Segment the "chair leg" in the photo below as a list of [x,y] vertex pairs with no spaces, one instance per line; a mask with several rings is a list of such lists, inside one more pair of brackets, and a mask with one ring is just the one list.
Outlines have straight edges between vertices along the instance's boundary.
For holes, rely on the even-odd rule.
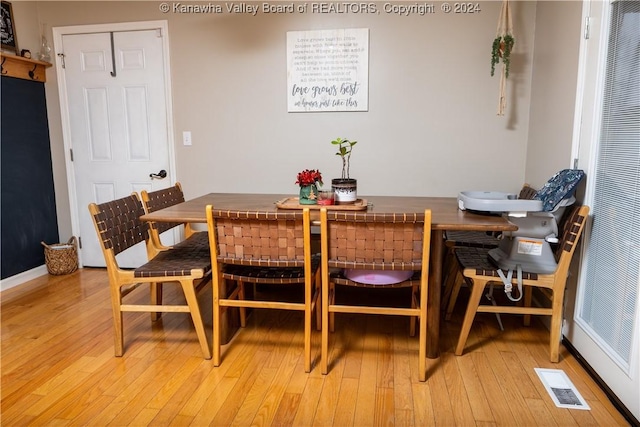
[[[335,304],[335,285],[334,283],[330,283],[329,294],[330,301],[329,302],[330,306]],[[331,332],[335,332],[335,314],[336,313],[332,312],[329,315],[329,331]]]
[[427,313],[428,291],[427,286],[420,286],[420,310],[419,333],[419,381],[426,381],[426,358],[427,336]]
[[550,330],[550,361],[556,364],[559,360],[559,349],[561,338],[561,334],[563,314],[563,305],[564,289],[556,291],[554,288],[552,299],[552,312]]
[[449,300],[451,293],[453,289],[454,282],[452,281],[456,276],[458,272],[458,263],[455,258],[453,250],[449,249],[445,258],[443,269],[443,283],[445,284],[441,299],[441,309],[444,310]]
[[183,281],[180,281],[191,315],[198,339],[200,343],[204,359],[212,359],[211,351],[208,342],[199,305],[195,291],[194,282],[187,280]]
[[316,319],[316,330],[321,332],[322,328],[322,309],[320,305],[321,303],[321,277],[319,273],[315,279],[314,285],[315,287],[314,291]]
[[[156,282],[150,284],[151,300],[151,305],[162,305],[162,300],[163,284],[162,282],[154,283]],[[154,322],[160,319],[162,312],[151,312],[151,320]]]
[[[411,301],[411,308],[415,308],[419,305],[418,304],[417,298],[419,298],[420,288],[419,286],[415,285],[412,286]],[[409,332],[411,337],[415,337],[416,322],[417,318],[413,316],[409,317],[410,323],[410,328]]]
[[219,304],[220,294],[220,287],[224,282],[220,283],[216,281],[212,282],[213,303],[212,313],[213,321],[213,335],[212,339],[213,343],[213,363],[216,367],[220,365],[221,353],[221,316],[221,309]]
[[311,371],[311,331],[313,297],[312,291],[315,284],[310,282],[314,279],[313,278],[306,280],[305,287],[304,327],[304,354],[305,372],[307,373]]
[[454,354],[458,356],[462,355],[470,330],[486,285],[486,281],[475,280],[471,288],[471,293],[465,314],[459,337]]
[[460,291],[464,279],[462,275],[458,269],[456,271],[451,279],[451,294],[450,294],[446,310],[445,319],[447,321],[451,319],[452,313]]
[[[244,307],[239,307],[240,322],[240,326],[243,328],[246,327],[246,308]],[[237,283],[238,289],[238,299],[241,300],[245,300],[245,287],[243,282],[238,281]],[[254,284],[254,299],[256,294],[255,293],[256,289]]]
[[113,315],[114,329],[114,355],[117,357],[122,357],[124,350],[123,325],[123,317],[121,309],[122,299],[120,288],[115,286],[111,286],[111,299]]
[[[530,286],[525,286],[523,291],[524,293],[523,298],[523,302],[525,307],[531,307],[532,297],[532,292],[533,288]],[[525,314],[523,320],[524,326],[530,326],[531,319],[531,315],[529,314]]]
[[321,301],[322,313],[321,320],[322,324],[321,333],[321,374],[328,374],[328,346],[329,324],[329,288],[330,284],[323,283],[321,290]]

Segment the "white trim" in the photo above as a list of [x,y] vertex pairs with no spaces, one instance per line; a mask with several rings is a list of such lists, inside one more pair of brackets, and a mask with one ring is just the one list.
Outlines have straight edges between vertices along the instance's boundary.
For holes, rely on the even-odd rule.
[[[169,174],[172,185],[177,181],[176,176],[175,143],[174,135],[170,65],[170,51],[168,25],[166,19],[156,21],[148,21],[57,27],[52,28],[53,35],[57,80],[59,91],[60,110],[66,170],[71,221],[72,235],[79,236],[80,232],[75,176],[73,164],[70,160],[71,140],[70,131],[71,127],[68,106],[67,92],[63,64],[64,59],[57,55],[63,53],[62,37],[66,35],[98,33],[117,31],[134,31],[159,29],[162,34],[166,105],[167,127],[167,138],[169,162]],[[83,267],[82,252],[81,248],[78,252],[79,267]]]
[[48,274],[48,271],[45,264],[40,266],[1,280],[0,281],[0,291],[4,291],[22,284],[29,281]]
[[[611,6],[609,2],[589,0],[584,0],[582,36],[580,46],[575,114],[572,144],[572,159],[579,158],[581,167],[588,173],[594,170],[597,157],[596,149],[601,127],[602,102],[606,63],[606,53],[608,49],[609,17]],[[591,180],[587,180],[587,185],[584,203],[590,204],[593,193],[595,183]],[[596,70],[595,89],[587,79],[587,75],[592,66]],[[585,112],[585,93],[594,94],[590,111]],[[596,49],[597,64],[589,64],[590,49]],[[590,34],[589,40],[584,38],[586,19],[589,18]],[[586,133],[583,125],[586,116],[591,126]],[[584,158],[584,153],[589,153],[588,158]],[[593,11],[591,5],[595,6]]]
[[585,37],[586,27],[590,23],[591,9],[589,0],[583,2],[581,35],[582,33],[579,50],[578,71],[576,93],[576,98],[574,112],[573,130],[571,160],[580,159],[580,138],[581,132],[586,75],[586,68],[588,48],[588,41]]

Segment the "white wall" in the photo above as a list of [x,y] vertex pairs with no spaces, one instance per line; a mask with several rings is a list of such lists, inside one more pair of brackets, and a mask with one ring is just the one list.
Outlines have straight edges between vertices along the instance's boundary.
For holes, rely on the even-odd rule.
[[[339,175],[341,166],[330,141],[339,136],[358,140],[352,159],[351,175],[359,180],[359,193],[365,195],[387,194],[442,196],[456,196],[460,190],[484,189],[517,191],[525,179],[536,2],[512,2],[516,42],[509,86],[507,116],[496,117],[498,77],[490,77],[490,49],[499,15],[500,1],[480,2],[481,13],[470,15],[436,13],[424,16],[396,16],[388,14],[298,14],[290,15],[190,14],[160,13],[157,2],[64,2],[38,1],[38,20],[48,27],[113,22],[167,19],[169,24],[178,180],[182,181],[188,199],[211,191],[296,193],[295,178],[299,170],[319,167],[327,181]],[[286,31],[335,28],[370,28],[369,111],[345,113],[286,113]],[[61,236],[70,234],[64,158],[55,68],[48,69],[47,92]],[[191,130],[194,146],[184,147],[180,143],[182,131]]]
[[535,28],[535,45],[533,61],[530,122],[526,156],[526,182],[538,189],[557,171],[572,167],[573,163],[571,156],[577,83],[578,62],[581,32],[582,3],[578,1],[540,1],[537,6]]

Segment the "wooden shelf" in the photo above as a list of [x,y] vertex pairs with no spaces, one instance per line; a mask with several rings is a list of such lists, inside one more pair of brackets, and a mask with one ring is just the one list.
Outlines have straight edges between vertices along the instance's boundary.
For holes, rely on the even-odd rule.
[[51,63],[41,61],[3,53],[0,54],[1,62],[1,75],[35,81],[46,83],[46,68],[51,67]]

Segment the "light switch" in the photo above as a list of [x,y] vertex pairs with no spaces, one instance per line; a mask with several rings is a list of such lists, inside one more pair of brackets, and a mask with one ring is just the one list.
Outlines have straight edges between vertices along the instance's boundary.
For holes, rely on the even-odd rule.
[[187,146],[191,146],[192,144],[192,139],[191,132],[189,131],[183,131],[183,145]]

